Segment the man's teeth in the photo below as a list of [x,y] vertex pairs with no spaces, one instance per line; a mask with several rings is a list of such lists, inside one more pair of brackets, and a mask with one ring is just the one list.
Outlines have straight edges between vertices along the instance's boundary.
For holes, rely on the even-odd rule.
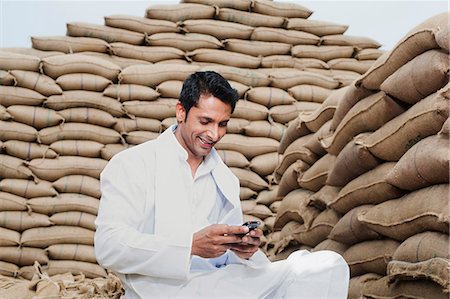
[[201,143],[210,145],[214,143],[212,142],[208,142],[201,138],[199,138],[201,142]]

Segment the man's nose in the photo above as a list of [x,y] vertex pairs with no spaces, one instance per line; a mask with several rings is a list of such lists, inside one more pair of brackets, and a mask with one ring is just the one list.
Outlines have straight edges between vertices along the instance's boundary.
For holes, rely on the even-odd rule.
[[212,126],[211,126],[208,131],[208,134],[212,141],[217,141],[217,140],[219,136],[219,130],[218,126],[214,126],[216,125]]

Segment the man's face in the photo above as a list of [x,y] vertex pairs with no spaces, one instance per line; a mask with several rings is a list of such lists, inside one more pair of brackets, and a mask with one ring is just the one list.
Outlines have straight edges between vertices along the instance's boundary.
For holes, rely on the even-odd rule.
[[175,134],[179,142],[188,153],[190,159],[200,160],[210,152],[213,147],[226,133],[227,125],[231,115],[231,107],[230,105],[211,95],[201,95],[197,105],[192,107],[186,117],[186,111],[180,102],[176,107],[176,114],[178,123],[178,127]]

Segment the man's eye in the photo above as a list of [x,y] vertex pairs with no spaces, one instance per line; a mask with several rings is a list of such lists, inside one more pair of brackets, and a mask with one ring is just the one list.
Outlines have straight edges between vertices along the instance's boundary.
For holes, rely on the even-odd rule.
[[201,121],[199,122],[203,125],[207,125],[208,123],[208,121]]
[[228,123],[229,122],[223,122],[218,124],[220,125],[218,126],[222,127],[226,127]]

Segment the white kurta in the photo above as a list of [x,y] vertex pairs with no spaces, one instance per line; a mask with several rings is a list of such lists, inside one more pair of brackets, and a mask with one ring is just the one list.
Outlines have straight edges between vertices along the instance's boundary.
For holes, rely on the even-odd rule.
[[[302,291],[301,298],[345,298],[348,284],[348,268],[341,257],[331,252],[326,252],[311,254],[305,251],[294,254],[286,261],[270,263],[260,250],[248,260],[241,259],[230,250],[218,258],[208,259],[190,255],[193,233],[210,224],[219,223],[239,225],[243,222],[239,197],[239,181],[225,165],[213,149],[198,169],[194,179],[186,161],[187,153],[175,139],[173,126],[165,131],[158,139],[141,144],[114,156],[101,174],[101,186],[102,196],[96,221],[95,248],[96,257],[100,264],[118,273],[126,289],[126,298],[261,298],[266,297],[281,298],[299,287]],[[319,293],[307,291],[318,282]]]

